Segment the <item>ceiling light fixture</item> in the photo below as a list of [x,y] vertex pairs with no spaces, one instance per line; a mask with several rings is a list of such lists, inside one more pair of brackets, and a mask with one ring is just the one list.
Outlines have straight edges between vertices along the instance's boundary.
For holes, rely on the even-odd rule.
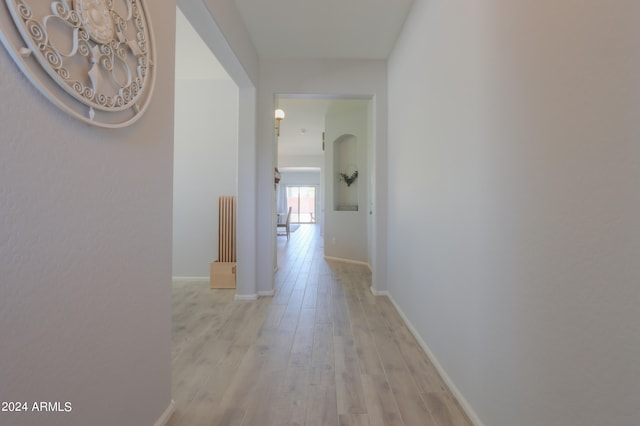
[[276,124],[275,128],[277,131],[277,136],[280,136],[280,121],[284,119],[285,117],[285,112],[281,109],[276,109],[275,112],[275,116]]

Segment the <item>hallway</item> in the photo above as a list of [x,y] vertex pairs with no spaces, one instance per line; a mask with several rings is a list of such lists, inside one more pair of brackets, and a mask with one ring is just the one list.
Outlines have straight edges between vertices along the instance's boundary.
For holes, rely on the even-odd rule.
[[168,425],[175,426],[224,425],[260,426],[303,425],[435,425],[439,426],[471,424],[456,401],[387,298],[373,296],[369,289],[371,278],[368,267],[327,261],[323,257],[322,239],[316,225],[302,225],[289,239],[278,237],[279,270],[276,275],[276,296],[249,302],[234,302],[232,290],[210,290],[207,283],[173,283],[173,326],[172,341],[173,397],[176,402],[176,411]]

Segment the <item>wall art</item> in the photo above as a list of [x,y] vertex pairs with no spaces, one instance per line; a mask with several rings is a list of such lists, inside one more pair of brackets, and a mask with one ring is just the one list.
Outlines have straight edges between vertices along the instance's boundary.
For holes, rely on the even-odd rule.
[[117,128],[131,124],[140,118],[150,102],[155,82],[155,50],[152,26],[143,0],[5,0],[5,10],[0,13],[0,38],[18,66],[43,95],[63,110],[84,122],[100,127]]

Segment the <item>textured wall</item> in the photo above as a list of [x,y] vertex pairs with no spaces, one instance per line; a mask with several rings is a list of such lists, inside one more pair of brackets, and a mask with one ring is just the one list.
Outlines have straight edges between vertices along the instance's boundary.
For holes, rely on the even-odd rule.
[[418,0],[389,63],[390,122],[389,126],[390,292],[486,426],[640,425],[640,274],[637,263],[640,258],[640,119],[640,32],[637,22],[639,2],[563,1],[512,2],[507,0]]
[[154,98],[144,117],[132,126],[121,130],[98,129],[71,119],[43,98],[21,74],[4,48],[0,48],[0,275],[0,401],[57,401],[72,403],[71,413],[24,413],[16,415],[0,412],[0,425],[60,426],[111,425],[152,425],[170,404],[170,343],[171,213],[173,114],[173,59],[175,2],[161,3],[147,2],[156,32],[158,78]]

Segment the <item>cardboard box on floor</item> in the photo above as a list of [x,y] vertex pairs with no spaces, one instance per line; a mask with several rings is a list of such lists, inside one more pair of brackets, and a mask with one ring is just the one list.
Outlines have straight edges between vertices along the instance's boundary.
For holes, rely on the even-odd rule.
[[219,262],[215,261],[210,263],[210,288],[215,289],[236,289],[236,262]]

